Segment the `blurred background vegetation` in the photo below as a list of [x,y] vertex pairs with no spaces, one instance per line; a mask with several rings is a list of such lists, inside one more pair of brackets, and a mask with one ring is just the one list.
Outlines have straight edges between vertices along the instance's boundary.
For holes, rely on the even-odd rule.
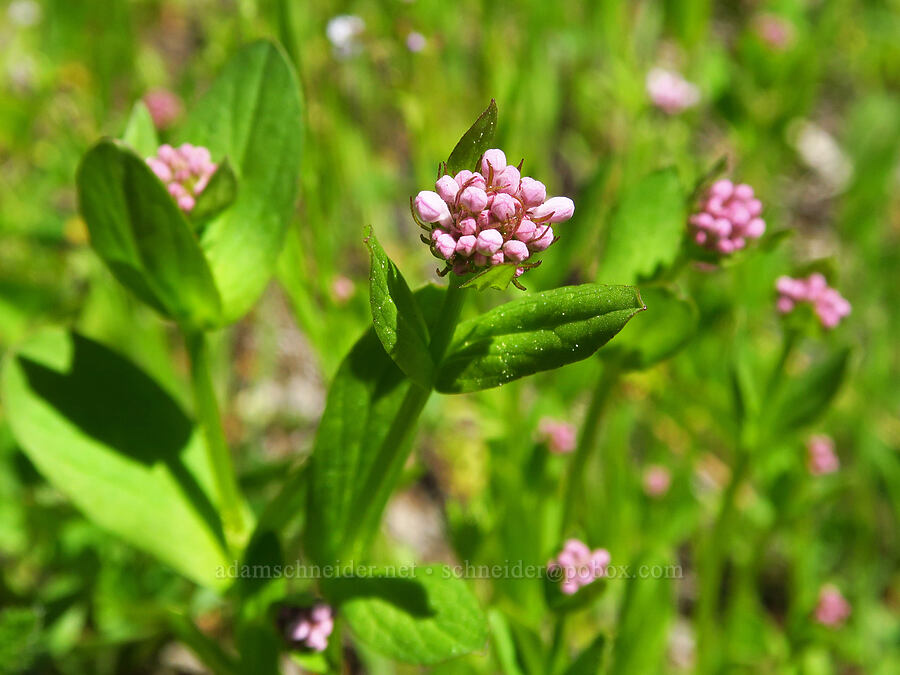
[[[636,672],[691,671],[692,543],[708,527],[732,456],[727,368],[732,352],[756,365],[774,357],[781,332],[773,308],[773,280],[824,258],[831,280],[854,305],[839,339],[855,346],[852,371],[834,409],[816,428],[835,437],[843,470],[815,483],[805,474],[802,438],[786,438],[754,459],[753,488],[739,495],[740,522],[727,577],[729,591],[721,638],[738,671],[900,673],[900,348],[900,3],[896,0],[651,1],[361,0],[356,2],[253,0],[17,0],[0,5],[0,351],[46,323],[65,323],[128,354],[184,400],[184,353],[168,326],[120,289],[88,246],[75,203],[74,171],[81,154],[99,135],[119,136],[134,100],[165,89],[187,108],[237,46],[259,35],[278,38],[298,69],[306,97],[307,133],[296,216],[277,279],[255,312],[216,340],[220,392],[243,483],[257,503],[271,495],[278,477],[310,449],[328,380],[369,318],[362,228],[370,223],[411,282],[433,280],[436,262],[426,254],[408,212],[408,197],[433,182],[437,164],[492,97],[500,107],[499,146],[557,193],[574,197],[577,212],[543,266],[527,275],[529,289],[594,279],[612,208],[622,190],[653,169],[673,164],[688,187],[723,155],[734,178],[754,185],[770,228],[794,235],[721,271],[687,270],[680,283],[700,308],[700,328],[689,348],[658,368],[624,377],[602,430],[585,507],[589,539],[610,549],[614,561],[631,561],[650,543],[667,545],[686,571],[685,578],[646,598],[641,618],[617,616],[622,591],[611,588],[583,632],[645,622]],[[221,603],[88,523],[37,474],[13,441],[0,411],[0,670],[79,673],[189,672],[189,656],[174,642],[161,615],[169,602],[189,600],[203,630],[215,635],[222,625]],[[416,559],[512,560],[523,536],[515,521],[516,510],[529,508],[509,470],[526,458],[538,418],[547,414],[578,423],[601,364],[596,359],[493,391],[431,401],[406,488],[389,508],[383,555]],[[653,108],[645,91],[645,75],[654,65],[676,69],[702,89],[702,104],[676,117]],[[820,585],[835,580],[853,605],[852,621],[840,632],[812,626],[809,618]],[[662,503],[643,496],[639,476],[649,462],[668,466],[674,487]],[[534,588],[501,582],[481,590],[497,606],[534,607]],[[349,47],[328,40],[327,22],[344,13],[364,22]],[[432,672],[492,672],[489,656],[479,655]],[[805,342],[801,358],[816,359],[822,339]],[[371,672],[393,672],[374,657],[366,657]],[[783,29],[777,40],[765,28],[775,18]],[[478,300],[487,306],[502,297],[491,290]],[[176,108],[170,138],[178,139]]]

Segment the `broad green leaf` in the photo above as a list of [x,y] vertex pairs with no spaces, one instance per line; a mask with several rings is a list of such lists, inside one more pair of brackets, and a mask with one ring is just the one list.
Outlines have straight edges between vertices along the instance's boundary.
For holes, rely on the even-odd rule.
[[184,141],[209,148],[215,160],[229,157],[241,187],[234,202],[204,229],[201,241],[222,299],[224,321],[229,322],[241,317],[255,302],[273,273],[295,202],[303,139],[303,109],[296,75],[280,49],[270,42],[257,42],[244,48],[233,57],[192,112],[183,136]]
[[674,169],[664,169],[649,174],[639,181],[625,189],[609,224],[607,240],[600,259],[598,281],[602,282],[631,284],[652,277],[672,264],[679,254],[686,225],[685,196],[677,175]]
[[769,433],[776,437],[811,423],[824,413],[838,391],[845,378],[850,352],[847,347],[833,352],[820,362],[815,364],[798,376],[787,380],[776,392],[771,403],[765,404],[770,412],[767,416]]
[[236,198],[238,189],[237,178],[229,161],[226,157],[220,163],[205,189],[197,197],[195,205],[190,214],[191,223],[202,224],[219,214],[232,204]]
[[138,368],[106,347],[80,335],[59,330],[47,330],[36,335],[7,358],[2,377],[3,402],[14,434],[27,456],[50,483],[66,495],[88,518],[135,546],[151,554],[197,583],[219,589],[227,583],[216,570],[228,565],[223,543],[221,526],[212,497],[212,482],[200,433],[170,395]]
[[122,138],[123,142],[134,150],[136,154],[145,159],[156,154],[159,143],[154,123],[148,109],[142,101],[138,101],[133,107]]
[[83,157],[77,173],[79,206],[90,233],[91,245],[120,282],[157,310],[183,324],[195,327],[207,327],[218,322],[220,314],[219,296],[205,258],[184,216],[163,185],[141,158],[110,140],[102,140]]
[[645,308],[637,291],[634,287],[585,284],[546,291],[506,303],[459,325],[447,355],[439,367],[436,379],[436,390],[447,393],[463,393],[494,387],[534,373],[555,368],[587,358],[615,335],[633,315]]
[[371,262],[370,273],[370,302],[375,332],[384,348],[393,360],[409,378],[423,387],[430,388],[434,365],[429,351],[430,340],[427,326],[410,289],[398,268],[384,251],[371,228],[365,241],[370,253]]
[[[383,473],[390,468],[379,464],[378,460],[394,419],[412,385],[388,355],[372,328],[361,337],[342,363],[330,387],[325,409],[318,430],[309,468],[308,513],[309,519],[305,532],[305,549],[314,560],[321,563],[333,563],[351,544],[352,530],[358,526],[363,513],[380,514],[381,504],[373,504],[373,495],[367,492],[366,485],[374,474]],[[427,323],[432,326],[442,303],[444,291],[434,286],[427,286],[414,294]]]
[[660,287],[643,288],[640,295],[650,309],[626,325],[617,337],[615,343],[601,353],[606,357],[614,359],[627,368],[644,369],[672,356],[684,347],[695,334],[698,322],[698,312],[695,304],[688,298],[679,294],[672,290]]
[[485,151],[490,149],[496,129],[498,114],[496,102],[492,99],[489,105],[462,137],[453,150],[447,161],[446,173],[453,175],[464,169],[477,170],[477,163]]
[[356,577],[342,577],[328,581],[324,587],[326,597],[335,604],[353,632],[356,639],[373,650],[398,661],[415,664],[434,664],[482,649],[487,641],[487,620],[476,599],[462,580],[455,577],[451,568],[443,565],[414,567],[400,577],[379,574]]
[[564,671],[564,675],[595,675],[601,672],[605,654],[607,641],[605,635],[601,633],[583,650],[572,664]]

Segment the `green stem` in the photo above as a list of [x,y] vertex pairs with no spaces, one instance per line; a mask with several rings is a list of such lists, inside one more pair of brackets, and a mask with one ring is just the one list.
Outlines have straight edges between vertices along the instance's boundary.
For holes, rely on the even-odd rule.
[[[736,463],[732,471],[730,480],[723,494],[720,509],[706,545],[702,562],[697,612],[698,658],[698,673],[715,672],[719,666],[719,656],[716,639],[718,631],[717,608],[723,577],[724,564],[727,555],[736,507],[736,495],[739,487],[749,473],[750,459],[759,441],[755,433],[749,443],[745,435],[738,445]],[[781,352],[767,383],[765,404],[780,387],[785,367],[797,342],[797,333],[789,330],[784,336]],[[759,414],[765,415],[764,408]]]
[[581,495],[585,469],[588,461],[595,446],[604,407],[618,380],[619,369],[614,364],[606,364],[592,395],[574,454],[568,468],[564,482],[564,504],[559,531],[560,539],[563,536],[574,514],[576,504]]
[[[347,539],[351,559],[362,555],[368,547],[371,538],[377,530],[385,506],[399,479],[412,447],[411,441],[419,418],[431,394],[431,390],[410,382],[409,388],[393,420],[387,435],[378,452],[378,456],[374,464],[379,470],[371,473],[361,494],[365,495],[365,501],[359,508],[359,516],[351,526]],[[461,278],[451,276],[438,321],[431,332],[430,352],[434,363],[439,364],[452,339],[462,308],[466,293],[459,285]]]
[[561,671],[565,655],[567,625],[568,613],[562,613],[557,616],[554,628],[553,636],[547,663],[547,673],[551,674]]
[[240,550],[246,542],[248,531],[243,512],[243,502],[238,485],[231,457],[223,431],[219,409],[211,379],[206,338],[202,331],[185,332],[185,340],[190,359],[191,379],[196,415],[204,433],[209,461],[212,470],[227,543],[232,550]]

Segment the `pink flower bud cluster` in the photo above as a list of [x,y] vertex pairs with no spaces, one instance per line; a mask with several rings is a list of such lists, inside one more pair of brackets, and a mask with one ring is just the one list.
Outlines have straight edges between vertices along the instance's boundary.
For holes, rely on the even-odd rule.
[[827,584],[821,588],[815,613],[816,620],[821,624],[828,627],[837,627],[844,623],[851,613],[851,606],[841,593],[839,589],[833,585]]
[[832,439],[825,435],[820,434],[812,436],[808,439],[806,444],[807,450],[807,465],[811,474],[816,475],[822,475],[836,472],[840,466],[840,461],[834,450],[834,443]]
[[814,273],[805,279],[799,279],[786,276],[779,277],[776,283],[776,289],[779,295],[775,305],[780,314],[786,314],[792,311],[798,303],[806,302],[811,304],[822,326],[829,330],[836,327],[844,317],[851,313],[851,305],[837,290],[828,286],[825,277],[818,273]]
[[333,631],[334,623],[332,609],[328,604],[318,603],[312,607],[305,608],[287,607],[282,609],[280,618],[283,632],[287,640],[296,646],[318,652],[324,651],[327,646],[329,637]]
[[596,549],[591,551],[587,545],[578,539],[570,539],[565,542],[563,550],[558,554],[556,558],[548,562],[547,571],[550,580],[562,579],[561,588],[562,593],[569,595],[576,593],[580,588],[591,583],[595,580],[606,576],[608,566],[611,560],[609,552],[605,549]]
[[153,121],[154,125],[157,129],[162,129],[169,126],[180,117],[183,111],[183,106],[180,98],[174,93],[166,89],[154,89],[147,92],[143,98],[143,101],[146,106]]
[[746,184],[734,184],[729,180],[723,179],[715,182],[708,190],[700,205],[700,211],[690,216],[689,221],[693,240],[700,246],[723,255],[727,255],[744,248],[749,240],[757,239],[765,232],[766,226],[764,220],[759,217],[762,211],[762,204],[754,195],[753,188]]
[[[564,197],[547,198],[545,185],[533,178],[521,176],[519,167],[508,165],[505,154],[500,149],[490,149],[483,154],[479,172],[463,170],[453,176],[445,175],[437,180],[434,191],[422,191],[414,199],[414,209],[421,226],[430,232],[427,242],[436,256],[447,261],[447,266],[459,275],[483,269],[505,262],[524,263],[535,253],[545,250],[556,240],[551,225],[570,219],[574,211],[572,199]],[[517,270],[517,276],[525,270],[523,266]]]
[[194,208],[197,196],[205,189],[217,168],[216,164],[212,162],[209,149],[184,143],[176,149],[166,143],[158,148],[157,155],[146,160],[151,169],[166,186],[169,192],[183,211],[188,212]]
[[546,444],[550,452],[557,454],[566,454],[572,452],[576,446],[576,431],[574,426],[568,423],[547,417],[543,417],[539,422],[538,426],[537,435],[538,440]]
[[643,485],[645,494],[653,498],[659,498],[665,495],[669,490],[671,483],[671,475],[668,469],[661,465],[650,465],[645,470],[643,476]]
[[670,115],[677,114],[688,108],[695,106],[700,100],[700,92],[697,86],[684,79],[679,73],[661,68],[653,68],[646,76],[646,89],[649,96],[654,105]]

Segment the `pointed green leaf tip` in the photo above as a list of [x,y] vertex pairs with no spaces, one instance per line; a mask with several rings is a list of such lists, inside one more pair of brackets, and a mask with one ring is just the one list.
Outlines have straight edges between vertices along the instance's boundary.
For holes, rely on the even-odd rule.
[[386,254],[370,226],[365,242],[371,255],[370,280],[370,303],[375,331],[385,350],[409,378],[421,386],[430,389],[433,372],[433,364],[430,354],[428,328],[410,289],[398,268]]
[[[532,263],[501,263],[488,268],[476,274],[471,278],[461,284],[461,288],[474,288],[481,291],[491,288],[498,290],[506,290],[511,283],[515,283],[516,274],[516,270],[521,267],[528,269],[538,266],[540,261]],[[518,287],[524,289],[524,287],[520,286]]]
[[578,286],[564,287],[532,295],[506,303],[476,318],[464,322],[457,328],[454,341],[439,368],[436,379],[436,390],[446,393],[463,393],[494,387],[531,374],[560,367],[587,358],[619,332],[632,316],[646,308],[637,289],[632,287],[585,284]]
[[493,98],[489,105],[462,137],[451,153],[446,164],[446,174],[453,175],[464,169],[477,170],[477,164],[483,153],[491,147],[496,129],[498,117],[498,111],[495,100]]

